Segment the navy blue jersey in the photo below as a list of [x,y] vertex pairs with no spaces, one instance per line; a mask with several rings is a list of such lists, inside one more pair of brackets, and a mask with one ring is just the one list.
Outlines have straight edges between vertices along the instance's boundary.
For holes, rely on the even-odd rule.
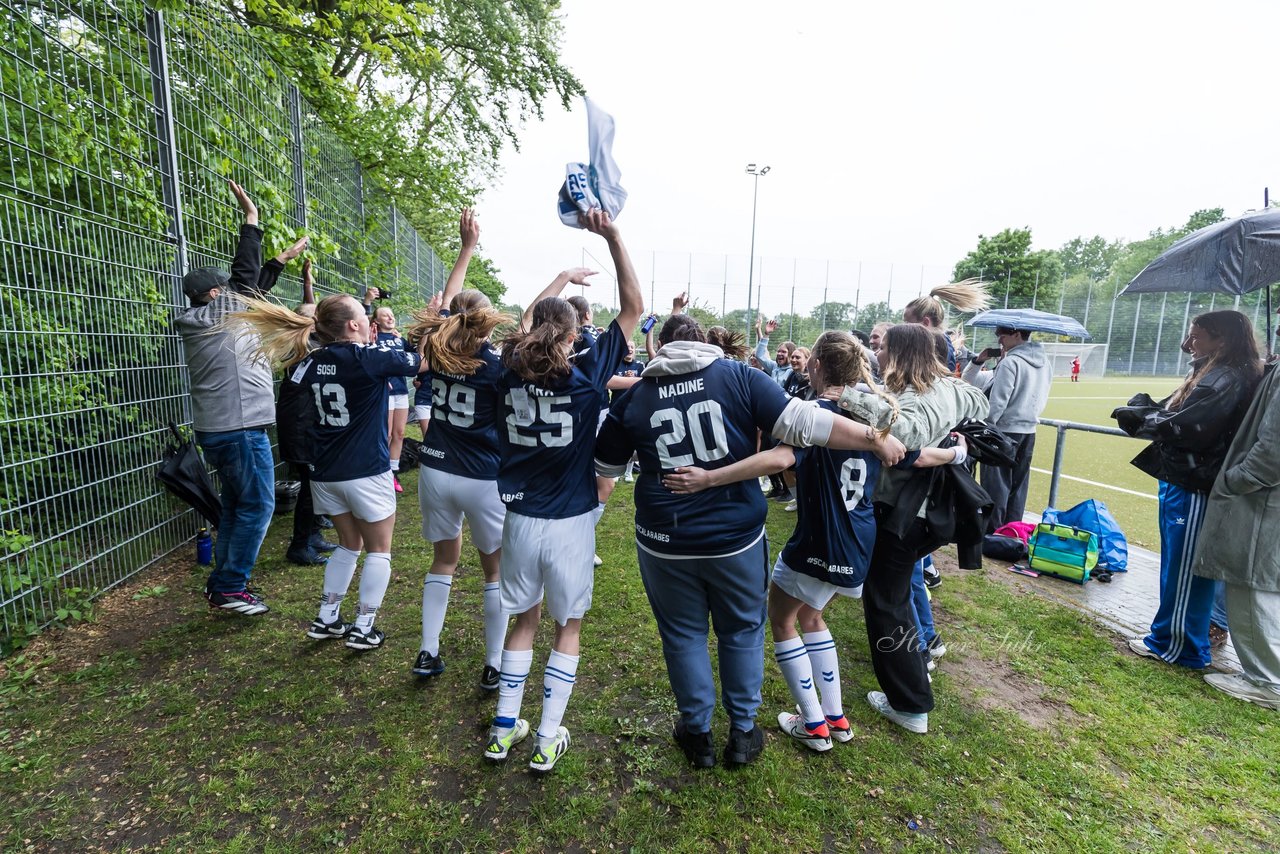
[[635,492],[637,543],[651,552],[684,556],[728,555],[742,550],[760,538],[768,506],[755,481],[736,483],[690,495],[676,495],[662,487],[661,476],[683,465],[717,469],[757,453],[757,430],[769,432],[789,402],[784,392],[764,373],[730,360],[719,359],[699,371],[673,376],[647,376],[627,391],[611,410],[597,440],[596,456],[605,464],[624,465],[634,451],[638,452],[641,470]]
[[312,479],[319,481],[345,481],[380,474],[390,469],[387,420],[388,395],[387,380],[393,377],[402,378],[416,374],[420,361],[418,353],[347,342],[328,345],[310,354],[286,376],[286,381],[308,387],[319,416],[311,462]]
[[799,372],[792,370],[784,380],[783,387],[787,394],[792,397],[803,399],[807,399],[810,389],[810,383],[806,373]]
[[[795,531],[781,552],[782,561],[792,570],[841,587],[857,587],[865,581],[876,537],[873,498],[881,467],[879,459],[871,452],[812,447],[795,451],[797,515]],[[840,411],[836,404],[823,400],[817,405],[838,415]],[[912,452],[897,466],[909,468],[920,452]]]
[[[397,333],[387,333],[379,331],[377,335],[377,346],[385,349],[398,350],[402,351],[407,349],[405,340]],[[408,387],[405,379],[400,376],[395,376],[388,379],[390,394],[401,395],[408,393]]]
[[[637,359],[634,359],[630,362],[623,361],[619,364],[614,372],[614,376],[627,377],[639,377],[645,367],[645,363]],[[618,401],[626,389],[614,390],[610,392],[611,403]]]
[[498,474],[499,454],[497,428],[500,396],[506,392],[502,382],[504,370],[498,355],[489,343],[485,342],[475,355],[484,363],[471,375],[457,375],[431,370],[423,374],[423,388],[431,388],[432,421],[423,443],[423,462],[427,467],[474,479],[495,480]]
[[[584,325],[579,328],[577,337],[574,344],[574,352],[576,358],[596,347],[596,343],[601,336],[593,325]],[[607,408],[610,404],[610,393],[606,387],[601,393],[601,408]],[[620,356],[613,360],[620,365],[627,351],[625,345]]]
[[515,371],[506,370],[501,383],[504,395],[498,432],[501,461],[497,479],[501,496],[510,511],[528,516],[554,519],[576,517],[598,506],[593,464],[594,438],[607,382],[627,348],[627,339],[615,322],[589,347],[575,356],[571,373],[553,386],[539,387],[525,382]]

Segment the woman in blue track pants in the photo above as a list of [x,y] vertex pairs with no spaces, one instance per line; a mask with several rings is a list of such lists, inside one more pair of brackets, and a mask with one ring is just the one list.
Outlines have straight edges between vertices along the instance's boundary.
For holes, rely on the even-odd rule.
[[1114,414],[1123,429],[1135,437],[1154,440],[1132,464],[1158,479],[1159,519],[1161,541],[1160,602],[1149,633],[1128,643],[1135,654],[1191,668],[1203,668],[1211,662],[1209,625],[1219,582],[1192,575],[1192,562],[1208,496],[1227,451],[1249,405],[1262,371],[1259,350],[1249,318],[1234,310],[1203,313],[1194,319],[1182,346],[1193,358],[1187,378],[1170,397],[1153,405],[1141,396]]

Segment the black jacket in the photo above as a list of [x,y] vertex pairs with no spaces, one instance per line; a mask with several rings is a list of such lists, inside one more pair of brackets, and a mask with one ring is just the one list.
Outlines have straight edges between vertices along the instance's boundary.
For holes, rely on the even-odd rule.
[[1158,480],[1197,492],[1208,493],[1221,468],[1228,449],[1256,390],[1257,374],[1240,367],[1221,366],[1208,371],[1176,410],[1167,409],[1168,398],[1157,403],[1145,394],[1136,395],[1126,407],[1117,408],[1112,415],[1121,429],[1135,438],[1149,439],[1153,442],[1131,461],[1133,465]]

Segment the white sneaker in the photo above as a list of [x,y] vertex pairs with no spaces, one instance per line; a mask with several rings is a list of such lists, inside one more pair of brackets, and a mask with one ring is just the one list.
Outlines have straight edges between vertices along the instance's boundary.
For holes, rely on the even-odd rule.
[[501,761],[506,759],[511,748],[528,736],[530,730],[528,722],[523,719],[517,719],[515,725],[510,728],[495,727],[491,726],[488,740],[484,754],[485,758],[491,761]]
[[634,483],[634,478],[632,474],[629,473],[625,475],[624,480],[625,483]]
[[867,694],[867,703],[880,714],[899,726],[911,732],[918,734],[926,734],[928,713],[902,713],[893,709],[883,692],[874,691]]
[[791,500],[784,508],[784,512],[796,512],[798,507],[798,500]]
[[1271,690],[1253,683],[1242,673],[1225,674],[1217,673],[1213,673],[1204,675],[1204,680],[1211,686],[1228,694],[1233,697],[1250,702],[1269,709],[1280,710],[1280,693]]
[[1157,660],[1163,660],[1160,656],[1146,645],[1143,638],[1132,638],[1127,641],[1130,650],[1136,655]]
[[819,752],[825,752],[832,749],[833,744],[830,733],[825,721],[817,732],[809,731],[800,715],[783,712],[777,716],[778,723],[783,731],[812,750]]
[[593,556],[593,565],[597,567],[601,566],[603,563],[602,559],[597,554]]
[[561,725],[557,730],[555,737],[546,743],[542,743],[542,737],[538,737],[538,744],[531,758],[529,766],[532,770],[545,773],[551,771],[560,758],[567,752],[570,744],[570,735],[568,729]]

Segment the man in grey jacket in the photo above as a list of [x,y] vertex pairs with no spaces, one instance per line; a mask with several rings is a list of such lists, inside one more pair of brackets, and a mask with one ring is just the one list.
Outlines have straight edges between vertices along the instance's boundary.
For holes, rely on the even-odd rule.
[[174,322],[182,337],[190,375],[195,436],[208,462],[216,468],[221,482],[221,517],[215,549],[214,567],[205,588],[210,607],[250,616],[269,610],[261,598],[246,589],[274,508],[273,459],[267,430],[275,421],[273,375],[269,365],[252,357],[258,341],[221,325],[227,315],[244,307],[244,297],[260,297],[273,287],[284,265],[307,247],[305,237],[264,265],[260,261],[262,231],[258,226],[258,210],[239,184],[228,182],[245,216],[230,273],[215,267],[196,268],[183,276],[183,290],[191,304]]
[[[980,465],[980,482],[994,502],[991,523],[993,530],[1011,521],[1022,521],[1029,484],[1029,474],[1035,442],[1035,432],[1039,416],[1047,404],[1052,377],[1051,365],[1041,344],[1029,340],[1031,332],[1001,327],[996,330],[999,348],[988,348],[973,357],[963,371],[964,381],[984,390],[991,402],[987,423],[1006,434],[1015,444],[1015,465],[1011,468]],[[984,371],[983,366],[990,358],[1001,357],[994,371]]]

